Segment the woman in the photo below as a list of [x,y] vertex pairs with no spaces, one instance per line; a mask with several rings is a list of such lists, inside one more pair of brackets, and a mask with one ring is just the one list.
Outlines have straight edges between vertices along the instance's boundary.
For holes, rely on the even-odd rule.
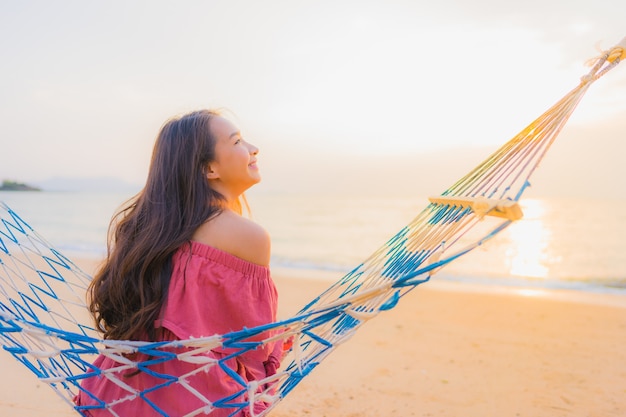
[[[241,215],[243,192],[260,181],[257,159],[258,149],[246,141],[234,125],[214,111],[198,111],[167,121],[157,137],[145,189],[119,214],[117,224],[112,223],[112,232],[107,259],[92,281],[88,292],[90,311],[106,340],[171,341],[223,334],[276,321],[277,293],[269,272],[270,238],[263,228]],[[213,416],[229,416],[237,410],[215,401],[230,396],[233,403],[245,401],[240,378],[244,381],[259,380],[274,373],[282,355],[282,345],[269,343],[234,358],[226,358],[233,351],[217,347],[206,354],[210,360],[221,360],[229,369],[214,365],[205,372],[193,373],[195,365],[184,361],[173,360],[131,370],[110,371],[124,360],[100,355],[94,363],[94,375],[82,381],[80,394],[76,398],[78,409],[87,416],[183,416],[203,406]],[[140,363],[152,358],[144,354],[133,354],[129,358]],[[164,375],[185,376],[183,385],[176,379],[172,382]],[[266,405],[254,404],[257,413]],[[228,374],[233,372],[240,376],[234,379]],[[98,370],[110,370],[107,376]]]

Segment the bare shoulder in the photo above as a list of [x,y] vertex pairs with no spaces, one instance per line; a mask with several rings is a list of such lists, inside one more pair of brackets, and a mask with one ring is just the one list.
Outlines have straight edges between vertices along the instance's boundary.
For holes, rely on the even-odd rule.
[[263,227],[251,220],[229,211],[225,211],[201,226],[194,235],[193,239],[221,250],[225,251],[245,260],[259,265],[268,266],[270,261],[271,243],[269,234]]

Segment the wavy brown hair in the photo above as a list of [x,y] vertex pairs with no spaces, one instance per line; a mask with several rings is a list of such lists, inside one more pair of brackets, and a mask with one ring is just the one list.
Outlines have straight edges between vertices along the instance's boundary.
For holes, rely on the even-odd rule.
[[163,125],[157,137],[153,152],[147,180],[144,189],[117,212],[110,223],[107,258],[94,277],[88,289],[88,305],[98,330],[102,332],[105,339],[130,340],[155,340],[157,336],[155,325],[166,297],[172,271],[172,256],[181,245],[190,240],[198,227],[221,211],[223,196],[209,187],[205,172],[207,166],[215,157],[215,140],[210,129],[211,118],[219,115],[216,111],[201,110],[170,120]]

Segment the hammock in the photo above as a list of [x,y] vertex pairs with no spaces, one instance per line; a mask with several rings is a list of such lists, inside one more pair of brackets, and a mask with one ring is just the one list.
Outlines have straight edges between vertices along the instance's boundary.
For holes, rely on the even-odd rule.
[[[529,184],[529,178],[591,84],[626,57],[626,39],[597,58],[590,71],[570,93],[438,197],[433,197],[423,211],[368,258],[314,299],[293,317],[278,322],[221,335],[180,341],[155,343],[118,340],[102,340],[90,323],[84,300],[90,277],[60,252],[56,250],[23,219],[0,201],[0,340],[5,350],[47,384],[68,404],[83,415],[91,409],[107,409],[112,416],[120,416],[115,410],[115,406],[138,397],[149,403],[157,415],[168,416],[150,397],[161,389],[176,384],[201,405],[186,413],[190,417],[220,410],[227,416],[245,412],[252,416],[266,415],[329,354],[352,336],[357,329],[380,312],[393,308],[401,297],[424,282],[444,266],[481,245],[522,216],[518,201]],[[276,374],[263,380],[246,382],[226,365],[226,361],[276,340],[292,341],[291,347]],[[213,367],[220,367],[240,388],[239,392],[226,398],[211,401],[189,384],[188,379]],[[89,393],[97,405],[77,406],[72,400],[81,390],[80,381],[96,375],[111,379],[128,394],[108,404]],[[134,389],[112,371],[144,372],[154,375],[155,385],[141,390]],[[175,376],[158,374],[151,369],[151,365],[166,361],[180,361],[191,365],[187,374]],[[100,370],[91,363],[100,353],[120,363],[115,370]],[[219,361],[205,354],[216,347],[233,353]],[[268,333],[274,335],[264,340],[258,340]],[[149,358],[137,362],[133,358]]]

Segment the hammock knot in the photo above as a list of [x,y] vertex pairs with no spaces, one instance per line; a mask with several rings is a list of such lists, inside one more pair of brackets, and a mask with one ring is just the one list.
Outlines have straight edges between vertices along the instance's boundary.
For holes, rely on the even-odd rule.
[[626,36],[622,41],[610,50],[608,56],[607,61],[611,62],[611,63],[617,60],[621,61],[625,59],[626,59]]
[[626,57],[626,48],[620,47],[616,48],[615,47],[613,51],[612,51],[607,59],[609,62],[613,62],[617,60],[621,61],[625,59]]

